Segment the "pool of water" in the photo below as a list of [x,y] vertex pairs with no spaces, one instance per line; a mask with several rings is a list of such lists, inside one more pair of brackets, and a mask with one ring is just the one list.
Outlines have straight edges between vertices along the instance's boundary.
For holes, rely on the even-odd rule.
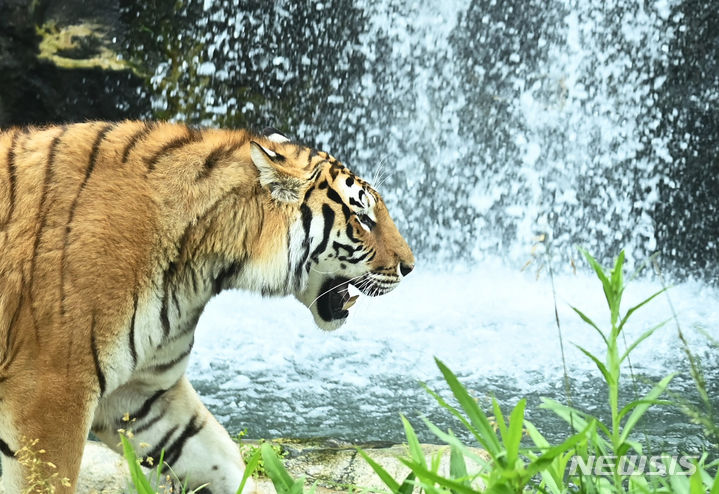
[[[433,358],[438,357],[454,370],[488,411],[492,394],[507,408],[523,397],[528,397],[528,416],[547,437],[558,441],[569,433],[568,426],[549,411],[538,409],[543,396],[566,402],[563,367],[550,278],[497,263],[487,263],[468,269],[445,270],[421,265],[393,293],[377,298],[360,297],[346,326],[328,334],[316,328],[308,311],[293,299],[266,299],[233,290],[222,294],[209,303],[199,323],[189,376],[206,403],[232,433],[246,427],[250,437],[330,437],[354,441],[403,441],[400,412],[419,426],[421,415],[444,427],[457,427],[420,385],[421,381],[448,395]],[[593,363],[576,349],[573,342],[601,355],[603,342],[569,307],[574,304],[604,328],[609,319],[599,282],[588,273],[558,275],[555,279],[557,305],[571,386],[569,399],[581,409],[603,415],[607,391]],[[626,330],[627,343],[652,326],[671,317],[670,301],[692,352],[701,358],[715,407],[719,407],[717,374],[719,351],[711,339],[719,334],[719,290],[698,282],[680,283],[636,313]],[[676,322],[671,320],[631,354],[633,379],[625,368],[625,398],[629,400],[672,371],[679,373],[669,388],[673,394],[697,401]],[[696,451],[709,445],[698,426],[693,425],[676,407],[664,407],[649,415],[639,430],[658,451]],[[659,281],[643,279],[632,282],[625,295],[624,311],[661,287]],[[432,441],[432,434],[420,427],[421,440]]]

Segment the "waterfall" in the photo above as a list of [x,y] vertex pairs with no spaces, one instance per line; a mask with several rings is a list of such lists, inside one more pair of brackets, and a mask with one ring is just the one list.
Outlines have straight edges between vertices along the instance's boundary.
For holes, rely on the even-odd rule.
[[[419,255],[420,262],[477,261],[498,257],[520,266],[539,237],[560,267],[567,266],[581,244],[605,260],[627,247],[630,268],[657,251],[662,263],[677,272],[714,277],[719,226],[716,137],[700,140],[690,128],[695,118],[714,114],[703,130],[705,135],[718,134],[716,116],[719,71],[707,72],[703,88],[687,84],[681,67],[710,65],[691,52],[693,42],[716,29],[692,2],[609,0],[516,0],[452,0],[364,2],[351,1],[246,3],[226,0],[190,0],[146,42],[127,46],[136,57],[149,47],[167,55],[156,62],[150,95],[155,115],[204,125],[255,126],[273,125],[305,143],[328,150],[366,178],[379,177],[379,187],[399,225]],[[713,176],[697,179],[697,169],[713,170]],[[697,209],[707,214],[686,216]]]

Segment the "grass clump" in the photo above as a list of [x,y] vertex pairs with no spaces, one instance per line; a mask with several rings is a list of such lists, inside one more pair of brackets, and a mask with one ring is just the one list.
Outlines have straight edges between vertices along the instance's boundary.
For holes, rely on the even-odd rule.
[[42,459],[42,455],[46,453],[45,449],[38,448],[38,439],[30,440],[24,436],[21,440],[21,448],[16,451],[15,456],[18,461],[25,469],[25,475],[26,487],[23,489],[22,494],[54,494],[58,488],[58,484],[64,487],[70,487],[71,485],[68,478],[59,476],[56,465],[51,462]]

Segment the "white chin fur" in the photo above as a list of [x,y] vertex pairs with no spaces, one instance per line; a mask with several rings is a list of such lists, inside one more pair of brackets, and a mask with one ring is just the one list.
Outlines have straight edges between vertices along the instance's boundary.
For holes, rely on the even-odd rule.
[[333,331],[344,325],[348,318],[340,319],[334,319],[331,321],[326,321],[319,315],[318,311],[316,298],[318,297],[320,283],[315,280],[310,282],[306,289],[302,292],[295,294],[295,298],[298,300],[310,310],[317,326],[324,331]]

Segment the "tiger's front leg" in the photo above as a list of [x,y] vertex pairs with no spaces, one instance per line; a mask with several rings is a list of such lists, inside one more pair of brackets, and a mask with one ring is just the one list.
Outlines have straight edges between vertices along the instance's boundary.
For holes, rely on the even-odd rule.
[[[201,491],[216,494],[234,494],[240,484],[245,468],[238,446],[202,403],[184,374],[173,386],[166,390],[148,388],[133,382],[123,386],[102,400],[95,415],[93,432],[110,447],[120,453],[118,430],[122,428],[132,431],[131,441],[138,456],[145,459],[143,465],[150,467],[157,465],[164,450],[164,459],[183,483],[186,479],[189,488],[196,488],[204,484],[209,484]],[[254,483],[249,479],[243,492],[250,493],[255,491]],[[163,472],[170,473],[166,467]]]

